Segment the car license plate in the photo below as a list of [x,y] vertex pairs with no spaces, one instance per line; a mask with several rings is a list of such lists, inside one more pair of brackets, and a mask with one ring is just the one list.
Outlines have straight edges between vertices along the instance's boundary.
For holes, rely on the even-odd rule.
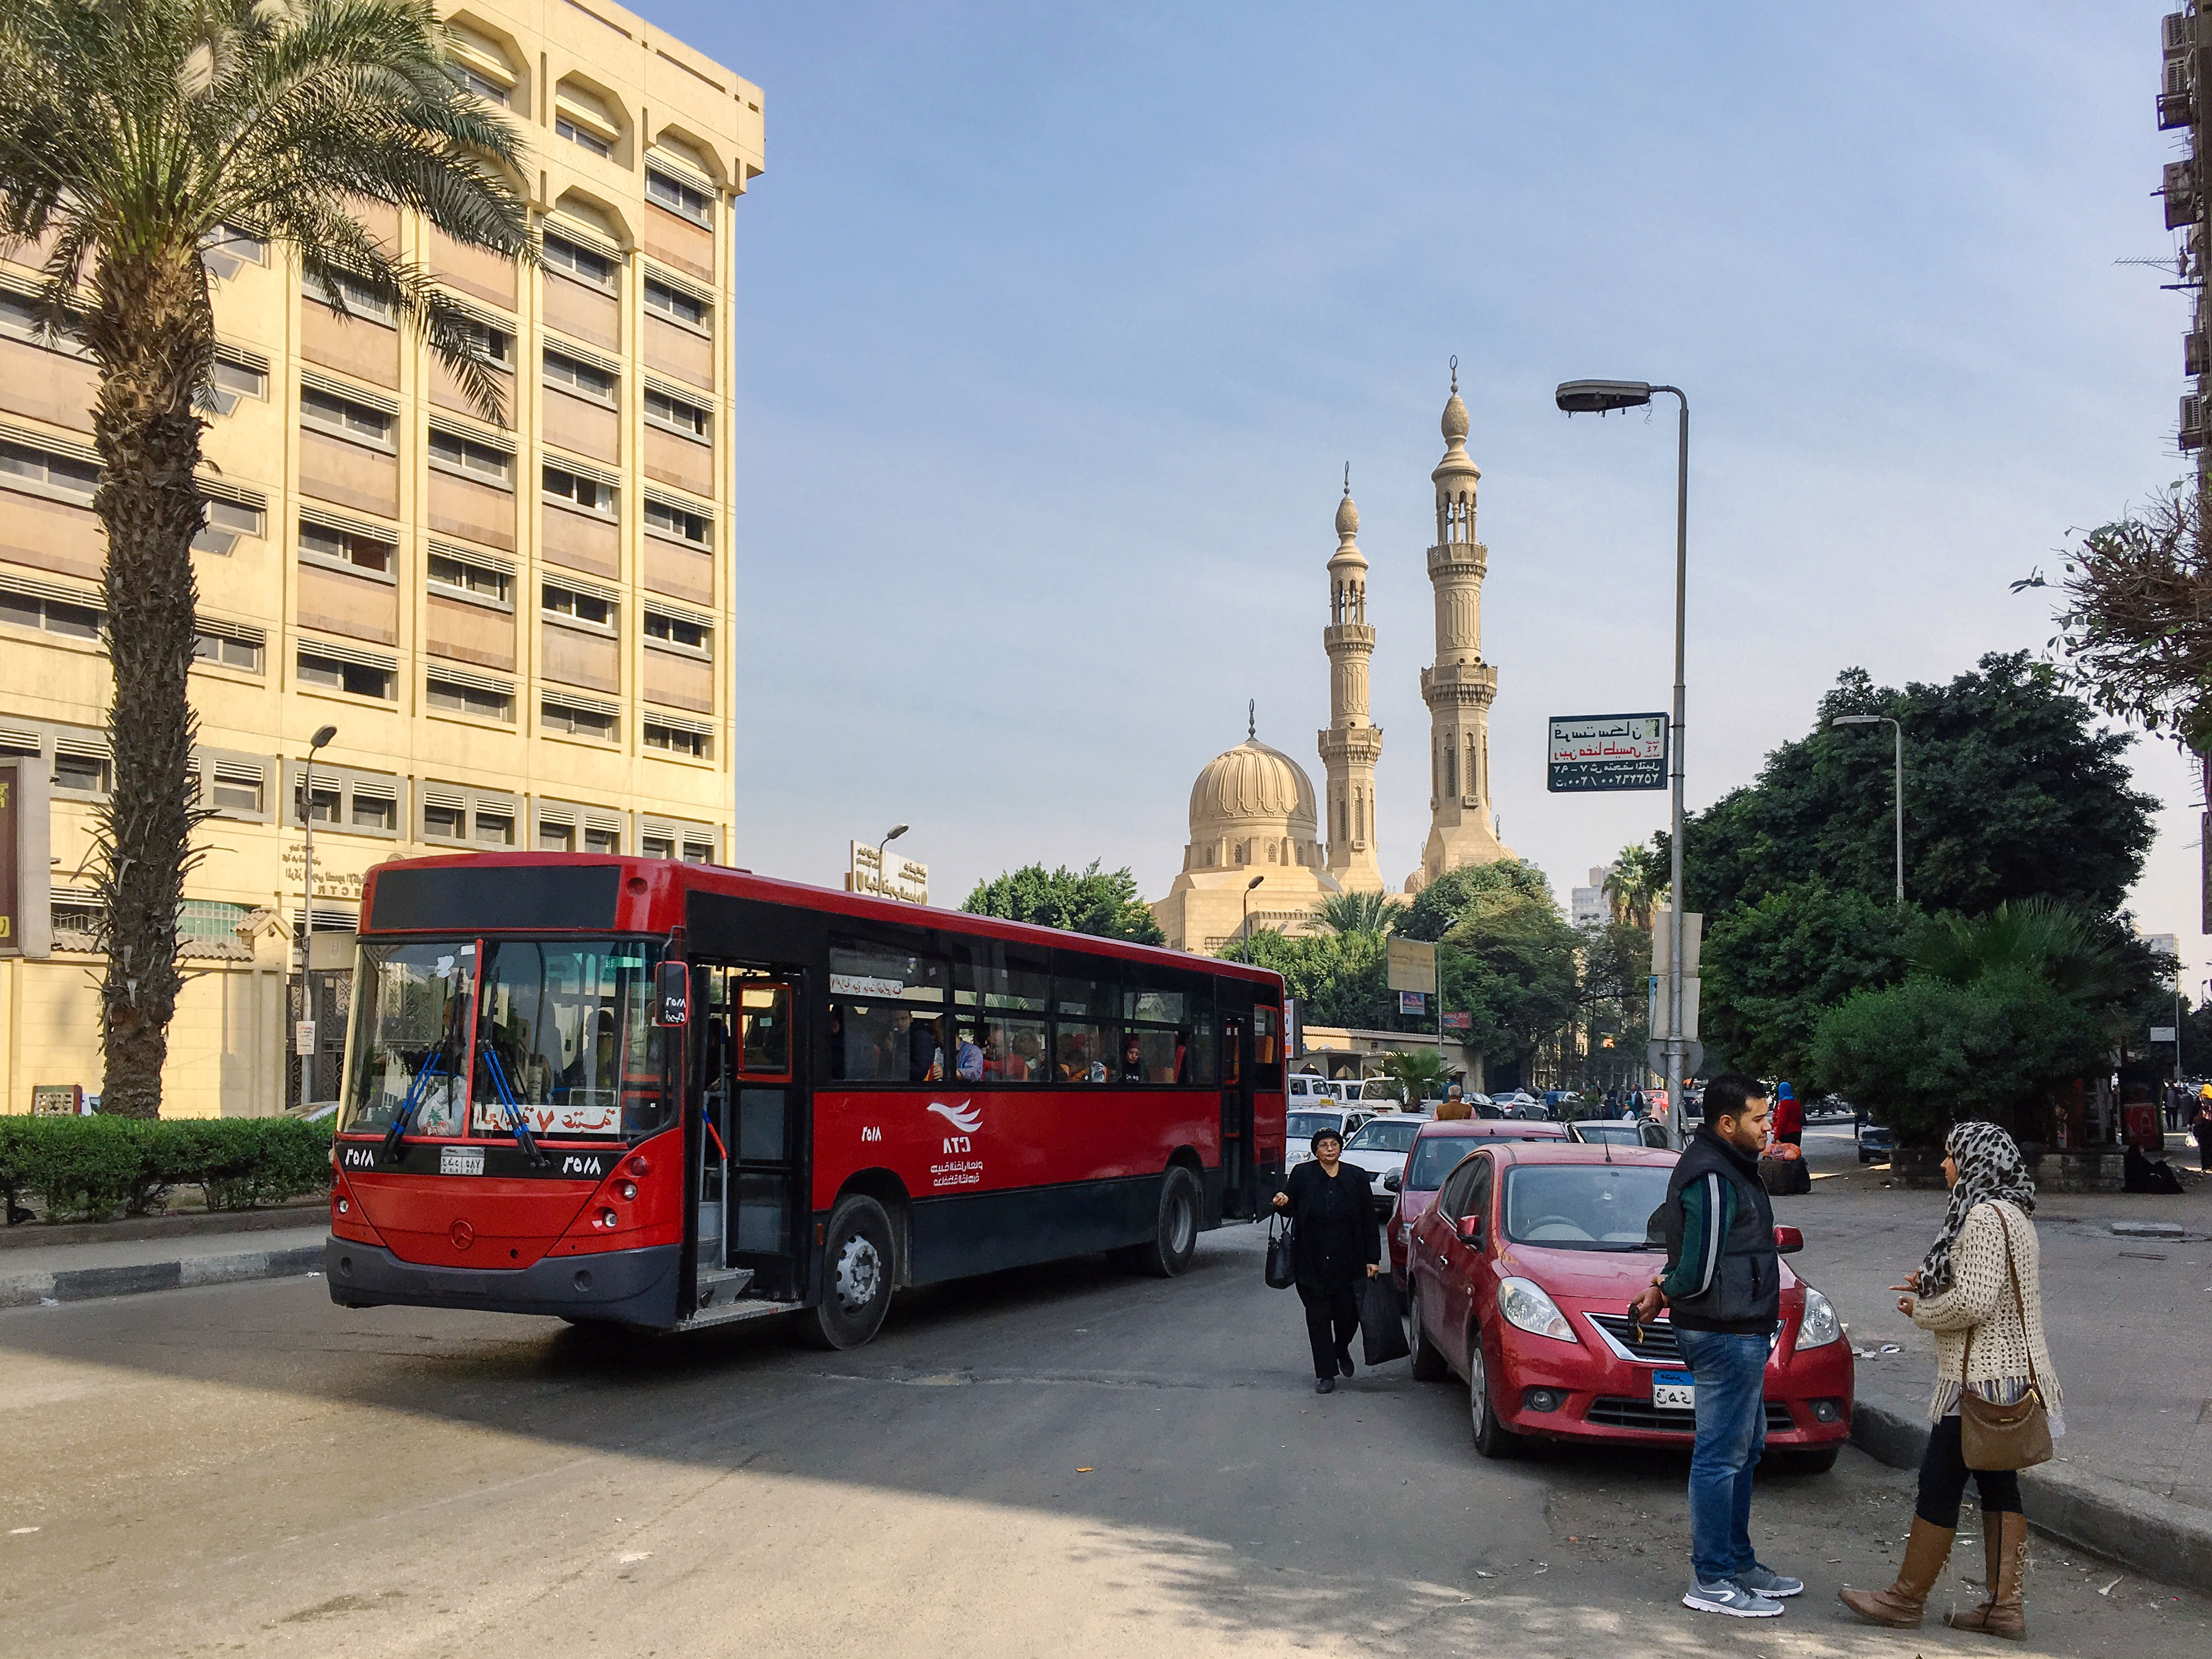
[[441,1149],[440,1174],[450,1176],[481,1176],[484,1168],[484,1152],[482,1147],[449,1147]]
[[1695,1392],[1693,1373],[1677,1370],[1655,1370],[1652,1375],[1652,1402],[1656,1409],[1695,1410]]

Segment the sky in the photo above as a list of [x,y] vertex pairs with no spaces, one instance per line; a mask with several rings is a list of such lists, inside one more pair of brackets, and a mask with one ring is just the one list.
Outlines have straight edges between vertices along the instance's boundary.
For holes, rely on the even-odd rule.
[[[1665,821],[1665,794],[1547,795],[1547,717],[1666,707],[1671,678],[1674,410],[1569,422],[1551,401],[1558,380],[1597,375],[1675,383],[1692,399],[1686,769],[1692,810],[1748,781],[1849,665],[1886,684],[1949,680],[1988,652],[2045,647],[2050,600],[2008,586],[2186,470],[2173,441],[2185,303],[2131,258],[2171,252],[2154,190],[2178,137],[2155,131],[2160,3],[1604,6],[648,3],[648,15],[764,88],[768,163],[738,208],[738,863],[834,885],[848,848],[902,821],[939,903],[1017,864],[1129,866],[1153,899],[1179,868],[1191,780],[1246,724],[1319,777],[1329,527],[1348,462],[1370,570],[1381,862],[1393,884],[1417,866],[1425,830],[1431,471],[1455,355],[1489,559],[1483,646],[1500,679],[1492,723],[1492,782],[1506,842],[1565,890]],[[2197,924],[2197,793],[2189,766],[2148,738],[2132,750],[2140,783],[2166,804],[2135,906],[2147,932],[2179,932],[2197,986],[2212,966]]]

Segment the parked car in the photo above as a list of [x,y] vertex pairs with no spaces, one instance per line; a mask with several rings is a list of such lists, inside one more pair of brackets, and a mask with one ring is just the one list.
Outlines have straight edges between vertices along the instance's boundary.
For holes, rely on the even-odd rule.
[[1347,1103],[1361,1086],[1355,1081],[1329,1079],[1313,1073],[1292,1073],[1286,1078],[1286,1091],[1292,1110],[1304,1104]]
[[1889,1127],[1862,1121],[1856,1125],[1856,1137],[1858,1158],[1862,1164],[1890,1162],[1893,1147],[1893,1133]]
[[1571,1142],[1668,1150],[1668,1134],[1665,1126],[1653,1121],[1605,1118],[1580,1120],[1566,1125],[1566,1138]]
[[[1468,1382],[1474,1442],[1484,1457],[1509,1457],[1528,1437],[1686,1446],[1695,1432],[1695,1387],[1666,1315],[1638,1328],[1625,1311],[1658,1265],[1654,1220],[1677,1156],[1671,1152],[1493,1139],[1459,1163],[1411,1231],[1407,1323],[1413,1376],[1429,1382],[1458,1376]],[[1765,1372],[1766,1461],[1817,1472],[1832,1468],[1850,1430],[1855,1364],[1835,1310],[1824,1295],[1796,1278],[1785,1262],[1781,1267],[1781,1326]],[[1802,1248],[1796,1228],[1776,1227],[1777,1248],[1786,1254]]]
[[1324,1127],[1332,1128],[1347,1139],[1376,1113],[1370,1108],[1316,1104],[1293,1107],[1287,1112],[1285,1171],[1311,1157],[1310,1137]]
[[1342,1159],[1368,1171],[1373,1178],[1371,1185],[1382,1206],[1389,1206],[1393,1194],[1382,1184],[1388,1177],[1401,1175],[1419,1130],[1432,1119],[1430,1114],[1393,1110],[1380,1113],[1358,1127],[1346,1142]]
[[1450,1170],[1474,1148],[1496,1139],[1540,1140],[1564,1139],[1567,1131],[1559,1126],[1497,1119],[1474,1118],[1425,1123],[1418,1132],[1401,1174],[1395,1179],[1388,1174],[1382,1178],[1382,1203],[1390,1206],[1386,1243],[1392,1275],[1402,1291],[1405,1285],[1405,1244],[1413,1225],[1427,1207]]

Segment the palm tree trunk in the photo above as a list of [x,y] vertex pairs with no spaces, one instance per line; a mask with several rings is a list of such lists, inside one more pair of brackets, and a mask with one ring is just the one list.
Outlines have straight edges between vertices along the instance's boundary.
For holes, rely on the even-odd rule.
[[114,766],[112,792],[95,813],[106,967],[102,989],[105,1113],[144,1118],[158,1116],[168,1032],[181,982],[176,963],[179,916],[197,811],[189,767],[197,726],[186,691],[196,635],[196,589],[190,544],[204,523],[204,506],[195,483],[204,422],[194,410],[193,392],[209,371],[214,344],[198,290],[205,280],[195,252],[104,259],[95,287],[100,298],[83,333],[103,373],[94,424],[103,476],[94,502],[109,544],[103,587],[114,692],[106,722]]

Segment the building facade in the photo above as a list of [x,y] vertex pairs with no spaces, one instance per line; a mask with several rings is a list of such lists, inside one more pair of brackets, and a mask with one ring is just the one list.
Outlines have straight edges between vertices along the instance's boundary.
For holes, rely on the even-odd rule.
[[1427,571],[1435,593],[1435,659],[1420,674],[1421,694],[1431,714],[1431,822],[1419,869],[1407,877],[1404,890],[1413,893],[1448,870],[1514,857],[1495,832],[1487,740],[1488,712],[1497,693],[1498,671],[1483,660],[1481,647],[1481,586],[1487,570],[1487,550],[1476,538],[1476,492],[1480,473],[1467,452],[1469,417],[1457,391],[1455,357],[1451,391],[1440,422],[1447,452],[1432,473],[1437,541],[1426,551]]
[[1350,494],[1347,466],[1344,495],[1334,521],[1340,544],[1329,561],[1330,620],[1322,635],[1330,665],[1330,726],[1317,735],[1327,781],[1326,868],[1346,891],[1381,892],[1386,888],[1376,858],[1375,773],[1382,746],[1382,733],[1370,715],[1370,665],[1376,633],[1366,617],[1366,560],[1356,544],[1360,516]]
[[[361,295],[343,319],[275,248],[241,228],[207,250],[222,353],[206,450],[210,525],[197,546],[200,640],[191,684],[203,827],[182,918],[189,981],[172,1029],[164,1111],[179,1116],[274,1112],[301,1087],[286,1054],[301,1012],[319,1018],[307,1092],[334,1095],[352,929],[366,870],[391,858],[510,847],[727,860],[733,822],[732,448],[734,204],[765,165],[760,88],[605,0],[440,0],[471,84],[523,127],[543,266],[528,270],[454,244],[405,213],[372,210],[369,230],[470,307],[504,372],[508,420],[488,424],[418,342]],[[102,725],[111,682],[102,647],[92,368],[28,325],[41,248],[0,252],[0,747],[50,772],[51,939],[46,957],[0,957],[0,1110],[25,1111],[35,1086],[100,1084],[89,823],[111,774]],[[310,903],[317,937],[310,988],[296,983],[295,942]],[[313,894],[306,899],[305,813],[313,822]],[[337,734],[305,771],[310,735],[328,724]]]

